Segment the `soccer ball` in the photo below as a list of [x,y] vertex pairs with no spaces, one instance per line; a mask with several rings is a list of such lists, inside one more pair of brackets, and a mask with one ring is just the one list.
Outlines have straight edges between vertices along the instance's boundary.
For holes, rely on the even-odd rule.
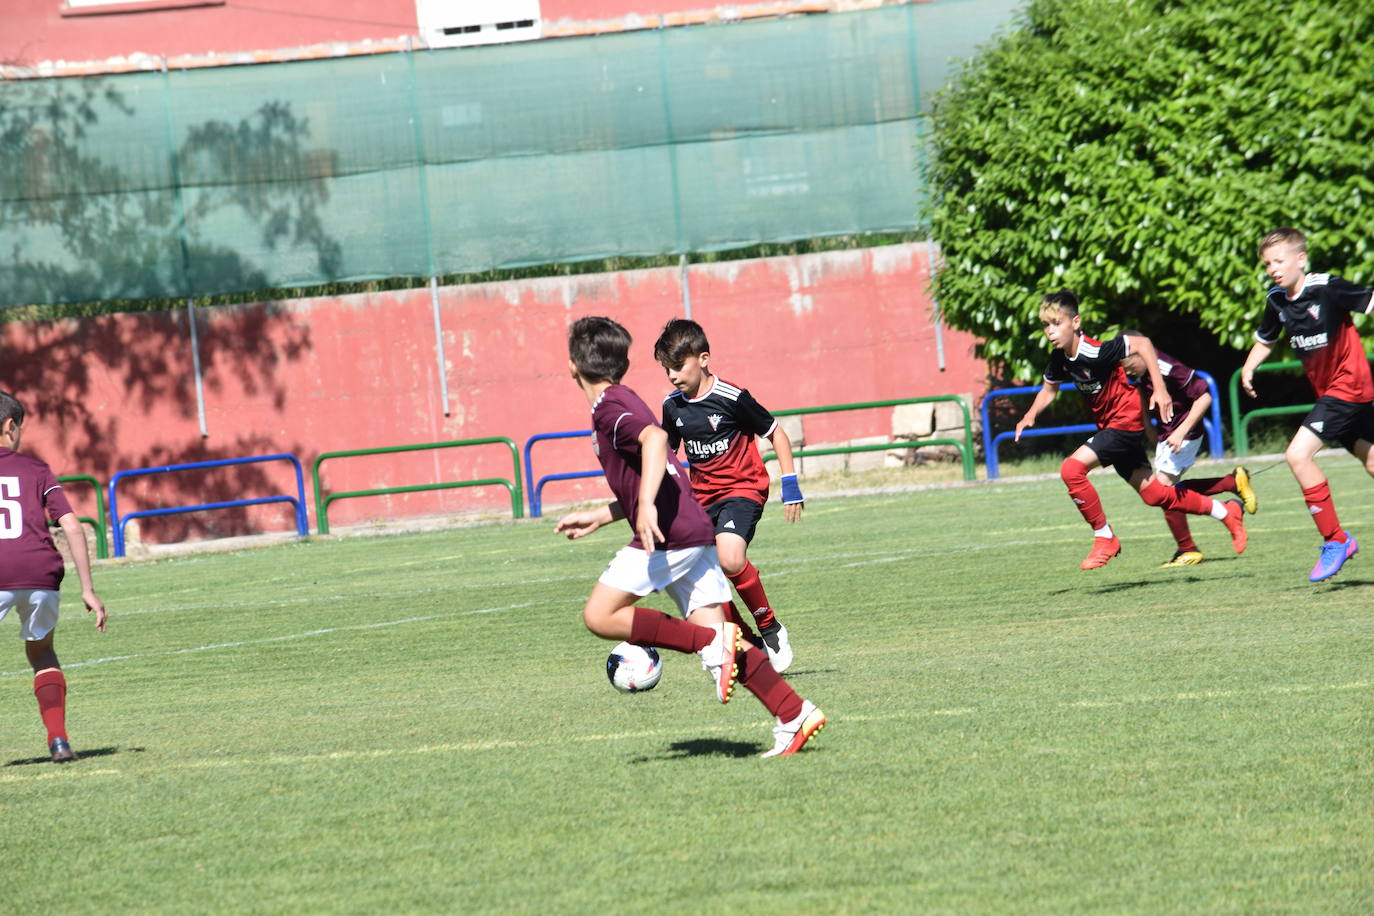
[[659,683],[662,673],[662,664],[660,656],[654,648],[647,648],[625,642],[621,642],[614,647],[607,659],[606,670],[608,679],[614,688],[626,694],[651,690]]

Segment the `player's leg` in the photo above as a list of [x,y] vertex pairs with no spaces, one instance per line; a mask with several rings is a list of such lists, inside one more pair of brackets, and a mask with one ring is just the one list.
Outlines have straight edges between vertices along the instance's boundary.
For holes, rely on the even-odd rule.
[[793,654],[787,630],[777,618],[761,581],[758,569],[747,559],[747,551],[762,515],[763,505],[747,498],[730,498],[713,505],[708,512],[715,526],[716,545],[721,567],[750,612],[758,629],[770,661],[779,672],[785,671],[792,664]]
[[1107,521],[1098,493],[1088,478],[1088,471],[1108,463],[1099,452],[1105,441],[1102,437],[1107,430],[1100,431],[1062,462],[1060,472],[1071,499],[1093,531],[1094,540],[1092,549],[1079,566],[1085,570],[1101,567],[1121,553],[1121,546]]
[[1244,511],[1240,501],[1222,502],[1187,489],[1179,485],[1169,485],[1145,469],[1138,469],[1130,476],[1129,481],[1147,505],[1159,507],[1166,511],[1175,510],[1198,515],[1208,515],[1222,522],[1230,534],[1234,551],[1239,554],[1244,551],[1249,539],[1243,521]]
[[1309,581],[1321,581],[1335,575],[1342,567],[1347,559],[1358,551],[1358,544],[1342,527],[1333,503],[1327,478],[1316,461],[1316,455],[1324,446],[1323,436],[1311,427],[1314,423],[1324,431],[1330,418],[1325,398],[1321,398],[1294,435],[1285,452],[1285,457],[1294,476],[1300,487],[1310,515],[1323,540],[1316,563],[1309,574]]
[[65,706],[67,683],[54,647],[54,635],[58,617],[59,593],[51,590],[27,589],[0,593],[0,605],[17,607],[26,657],[34,672],[33,689],[42,722],[46,730],[49,750],[54,762],[62,763],[77,759],[71,749],[65,725]]
[[1221,477],[1188,479],[1178,483],[1182,488],[1199,493],[1204,496],[1216,496],[1223,493],[1234,493],[1241,499],[1243,507],[1248,514],[1254,514],[1258,509],[1258,498],[1253,486],[1250,472],[1243,466],[1236,466],[1230,473]]
[[[1155,479],[1167,487],[1180,487],[1180,478],[1194,462],[1202,439],[1187,440],[1181,450],[1175,451],[1165,439],[1157,441],[1154,459]],[[1176,508],[1163,510],[1166,524],[1176,542],[1176,550],[1169,560],[1161,564],[1161,568],[1189,566],[1202,562],[1204,558],[1193,539],[1186,513]]]
[[[774,746],[762,756],[786,756],[800,749],[825,723],[825,716],[815,705],[803,699],[782,679],[765,654],[756,647],[739,641],[728,658],[714,658],[715,645],[702,652],[703,666],[715,676],[727,665],[735,665],[739,680],[778,719],[774,729]],[[724,599],[730,592],[712,550],[665,589],[685,615],[693,621],[721,620],[724,616]]]

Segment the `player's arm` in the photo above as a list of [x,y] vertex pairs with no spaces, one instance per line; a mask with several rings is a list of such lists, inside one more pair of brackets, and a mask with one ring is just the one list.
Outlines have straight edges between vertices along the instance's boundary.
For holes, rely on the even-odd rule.
[[653,553],[657,541],[666,540],[659,527],[655,501],[667,470],[668,454],[668,433],[657,425],[649,424],[642,429],[638,437],[641,457],[641,478],[637,518],[632,522],[646,553]]
[[106,630],[107,611],[94,589],[89,554],[84,529],[74,513],[68,511],[58,518],[57,522],[65,535],[72,558],[77,571],[82,591],[82,599],[88,613],[94,612],[96,629],[102,632]]
[[800,520],[804,507],[804,499],[798,481],[790,437],[780,424],[775,423],[773,430],[767,437],[772,444],[779,464],[781,492],[781,496],[784,507],[784,518],[790,523]]
[[1266,360],[1273,350],[1273,345],[1257,339],[1246,358],[1241,370],[1240,379],[1241,387],[1247,395],[1253,398],[1257,396],[1253,386],[1253,378],[1257,367]]
[[1015,431],[1014,441],[1019,441],[1022,433],[1025,429],[1033,426],[1039,414],[1051,404],[1057,396],[1060,384],[1045,380],[1040,391],[1036,395],[1030,407],[1016,426]]
[[1150,406],[1154,408],[1161,420],[1166,423],[1172,419],[1173,413],[1172,399],[1169,395],[1159,368],[1158,355],[1151,341],[1146,337],[1138,335],[1127,338],[1132,342],[1135,351],[1144,361],[1153,389],[1150,399]]
[[[1145,392],[1143,385],[1138,385],[1137,391],[1141,405],[1142,415],[1148,419],[1150,412],[1150,408],[1149,399]],[[1158,443],[1158,436],[1156,427],[1151,422],[1145,422],[1145,433],[1147,440],[1154,443]]]
[[1182,449],[1190,434],[1203,420],[1212,403],[1212,397],[1210,391],[1202,394],[1194,400],[1186,416],[1166,440],[1169,446],[1176,452]]
[[570,539],[576,539],[588,535],[602,527],[624,518],[625,514],[618,500],[594,509],[577,511],[564,515],[555,526],[555,533],[563,533]]

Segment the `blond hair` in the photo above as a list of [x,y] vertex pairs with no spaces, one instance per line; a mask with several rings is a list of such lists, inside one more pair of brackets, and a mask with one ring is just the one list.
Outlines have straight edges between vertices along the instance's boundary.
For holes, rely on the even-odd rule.
[[1078,300],[1074,293],[1066,288],[1058,292],[1045,295],[1042,299],[1039,314],[1042,319],[1062,313],[1071,318],[1079,315],[1079,305]]
[[1262,260],[1267,249],[1276,245],[1283,244],[1293,245],[1301,253],[1307,253],[1307,238],[1300,230],[1290,227],[1279,227],[1266,234],[1259,243],[1258,254]]

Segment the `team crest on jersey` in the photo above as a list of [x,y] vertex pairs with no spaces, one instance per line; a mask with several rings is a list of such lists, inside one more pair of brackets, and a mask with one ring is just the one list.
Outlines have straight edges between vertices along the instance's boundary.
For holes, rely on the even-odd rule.
[[1307,307],[1307,311],[1313,320],[1320,320],[1320,303],[1313,303]]
[[724,418],[720,415],[710,415],[706,418],[710,424],[713,431],[717,430],[720,423]]

